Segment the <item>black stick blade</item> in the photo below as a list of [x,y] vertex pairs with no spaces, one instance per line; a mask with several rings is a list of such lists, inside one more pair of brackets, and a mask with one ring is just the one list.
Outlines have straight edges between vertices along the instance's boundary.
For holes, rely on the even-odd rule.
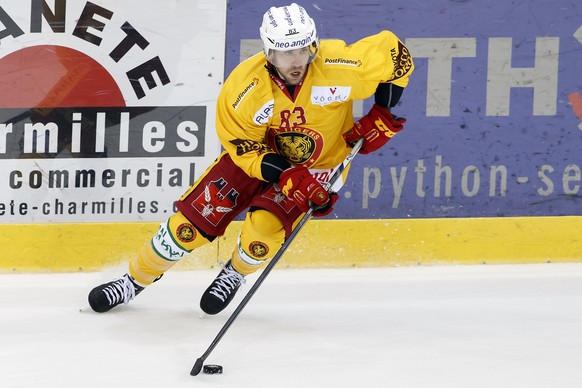
[[190,373],[191,376],[195,376],[199,374],[202,369],[203,365],[203,360],[202,358],[198,358],[195,363]]

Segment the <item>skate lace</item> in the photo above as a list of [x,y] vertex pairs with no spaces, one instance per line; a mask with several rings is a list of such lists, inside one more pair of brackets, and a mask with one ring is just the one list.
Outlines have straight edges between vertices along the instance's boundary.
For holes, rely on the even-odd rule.
[[130,280],[125,276],[116,280],[111,284],[104,288],[103,291],[107,298],[110,305],[113,305],[122,302],[126,304],[135,297],[136,292],[134,286]]
[[238,272],[230,265],[225,266],[221,263],[223,269],[219,275],[215,280],[213,286],[209,292],[209,294],[213,295],[220,299],[223,303],[227,299],[231,292],[235,290],[240,284],[245,282],[244,276]]

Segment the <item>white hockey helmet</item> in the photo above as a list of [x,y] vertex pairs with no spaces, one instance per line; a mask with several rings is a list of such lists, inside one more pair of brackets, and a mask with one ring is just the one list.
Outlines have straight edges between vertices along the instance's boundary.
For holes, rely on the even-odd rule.
[[270,61],[276,66],[279,65],[273,61],[275,57],[274,53],[278,51],[289,51],[308,48],[302,51],[308,53],[307,64],[315,59],[317,52],[319,42],[314,21],[309,16],[304,8],[294,3],[290,5],[281,7],[272,7],[264,14],[262,24],[260,28],[260,36],[262,40],[266,57]]

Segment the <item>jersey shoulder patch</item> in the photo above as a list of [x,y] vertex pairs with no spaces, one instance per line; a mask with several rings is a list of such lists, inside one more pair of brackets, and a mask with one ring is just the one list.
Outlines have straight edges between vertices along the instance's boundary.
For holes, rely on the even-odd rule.
[[[247,101],[259,101],[264,100],[263,95],[267,94],[270,89],[268,72],[264,67],[264,57],[257,55],[243,62],[233,70],[223,88],[222,92],[228,106],[235,111],[240,110],[244,105],[248,105]],[[254,94],[254,98],[249,97]],[[249,109],[253,110],[251,105]]]
[[361,55],[356,51],[350,50],[342,40],[329,40],[327,41],[322,41],[320,53],[321,53],[321,66],[327,70],[341,70],[362,71],[364,63]]

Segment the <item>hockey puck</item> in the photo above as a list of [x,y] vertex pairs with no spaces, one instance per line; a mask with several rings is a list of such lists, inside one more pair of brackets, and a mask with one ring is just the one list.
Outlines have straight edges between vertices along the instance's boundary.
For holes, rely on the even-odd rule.
[[210,365],[204,365],[203,368],[203,373],[206,374],[222,374],[223,370],[223,367],[220,365],[214,365],[208,364]]

